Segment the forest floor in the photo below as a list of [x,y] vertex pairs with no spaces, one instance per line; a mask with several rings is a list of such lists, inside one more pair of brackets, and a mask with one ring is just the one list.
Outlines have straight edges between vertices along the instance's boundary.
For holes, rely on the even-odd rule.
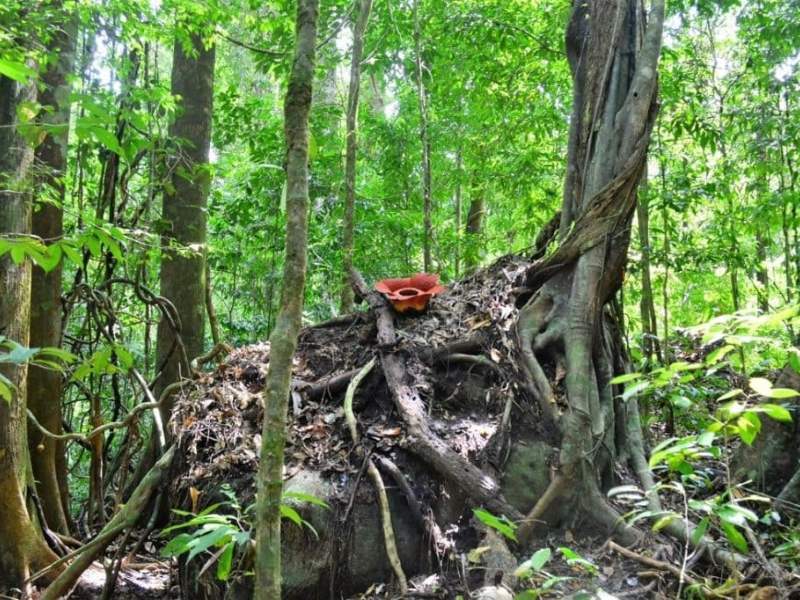
[[[464,458],[487,469],[504,460],[496,443],[508,397],[523,405],[514,360],[515,288],[528,263],[520,258],[507,257],[449,288],[424,315],[397,318],[400,351],[409,357],[409,377],[427,403],[431,429]],[[375,340],[375,323],[366,312],[303,329],[296,358],[286,459],[286,478],[311,470],[334,482],[327,501],[346,518],[354,502],[375,503],[367,479],[360,483],[366,456],[389,457],[410,479],[417,499],[426,511],[433,511],[443,491],[439,481],[405,450],[405,430],[393,407],[383,376],[375,369],[361,384],[353,406],[363,435],[362,449],[353,446],[343,414],[342,396],[354,372],[378,354]],[[171,427],[179,437],[180,459],[171,484],[174,505],[193,512],[221,500],[241,516],[254,499],[254,482],[261,439],[262,392],[270,351],[268,342],[235,349],[215,370],[201,376],[177,403]],[[650,537],[629,557],[579,525],[537,540],[531,549],[552,548],[552,558],[514,591],[537,589],[536,593],[521,598],[674,598],[687,585],[662,565],[682,565],[686,551],[681,545]],[[435,569],[420,568],[409,583],[412,598],[477,598],[471,592],[486,586],[488,569],[481,559],[482,533],[467,504],[446,532],[453,545]],[[122,568],[115,598],[181,598],[175,560],[161,558],[149,543],[151,553]],[[397,599],[396,588],[388,583],[376,583],[351,599]],[[548,432],[522,408],[513,425],[547,438]],[[555,365],[545,365],[559,401],[563,402],[562,369]],[[103,568],[95,569],[96,584],[85,589],[83,598],[97,598],[104,580]],[[650,426],[648,438],[653,445],[669,436],[661,423]],[[728,577],[722,569],[704,567],[703,576],[719,585]],[[442,365],[437,353],[440,348],[456,349],[458,358]],[[616,468],[620,484],[636,484],[635,479],[625,467]],[[681,355],[686,361],[698,357],[697,348],[686,347]],[[531,555],[515,554],[511,569]],[[458,346],[468,340],[478,347],[467,351]],[[665,508],[683,509],[667,500]],[[387,488],[397,489],[393,481],[387,479]],[[622,515],[631,507],[617,506]],[[223,483],[229,492],[218,494]]]

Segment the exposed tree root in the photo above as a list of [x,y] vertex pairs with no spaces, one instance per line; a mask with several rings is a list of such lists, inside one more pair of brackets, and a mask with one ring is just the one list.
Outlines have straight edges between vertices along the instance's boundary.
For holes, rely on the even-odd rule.
[[[408,585],[406,576],[404,572],[397,548],[391,517],[391,512],[385,487],[382,478],[371,457],[367,457],[367,471],[372,481],[378,495],[386,552],[391,566],[397,578],[401,593],[405,595],[408,591]],[[346,419],[351,435],[353,443],[357,446],[359,439],[357,423],[353,410],[353,398],[360,382],[374,367],[375,359],[373,358],[354,376],[347,389],[344,402],[344,410]]]
[[357,297],[366,299],[376,314],[378,333],[378,343],[383,371],[396,408],[407,428],[407,445],[410,450],[433,467],[437,472],[471,498],[496,514],[503,515],[515,521],[521,520],[522,515],[502,497],[498,483],[491,477],[453,450],[430,429],[423,402],[416,386],[407,381],[407,359],[394,349],[397,341],[393,320],[392,310],[380,295],[369,290],[360,274],[354,268],[349,275]]

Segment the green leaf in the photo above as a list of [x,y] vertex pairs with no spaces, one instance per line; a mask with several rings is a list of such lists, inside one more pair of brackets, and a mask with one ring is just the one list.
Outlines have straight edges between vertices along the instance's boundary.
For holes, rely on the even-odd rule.
[[764,413],[774,420],[787,423],[792,422],[792,417],[790,412],[785,407],[775,404],[761,404],[750,410]]
[[195,538],[188,544],[191,548],[188,556],[187,561],[191,561],[194,557],[218,543],[226,538],[231,536],[232,530],[231,525],[218,525],[203,535]]
[[676,520],[680,520],[680,515],[673,513],[664,516],[658,519],[651,527],[652,531],[657,532],[661,531],[665,527],[671,523]]
[[37,75],[37,72],[23,63],[3,58],[0,58],[0,73],[8,78],[18,82],[25,83],[31,78]]
[[162,548],[160,554],[164,557],[169,557],[178,556],[189,550],[189,543],[194,537],[188,533],[181,533],[173,538],[167,545]]
[[691,535],[690,540],[693,545],[697,545],[700,541],[705,535],[708,529],[711,520],[707,517],[703,517],[696,528],[692,531]]
[[618,385],[616,384],[626,383],[642,377],[642,373],[635,372],[619,375],[611,379],[609,383],[612,385]]
[[115,135],[103,127],[99,126],[90,127],[91,134],[105,147],[115,153],[121,156],[125,155]]
[[218,561],[216,575],[220,581],[227,581],[230,575],[232,566],[233,556],[235,546],[235,542],[231,542],[226,545],[224,550]]
[[751,446],[757,435],[761,429],[761,422],[757,414],[752,411],[748,411],[737,419],[738,435],[746,445]]
[[291,507],[281,503],[280,510],[281,515],[283,518],[287,518],[298,526],[302,527],[303,522],[302,518],[296,510]]
[[321,499],[313,495],[305,493],[292,491],[288,491],[283,494],[283,499],[292,499],[322,507],[329,508],[328,503]]
[[768,380],[764,378],[751,378],[749,381],[749,385],[752,390],[758,394],[763,395],[761,396],[769,397],[772,390],[772,383]]
[[622,400],[627,400],[635,396],[649,387],[650,383],[646,381],[643,381],[627,387],[621,395]]
[[550,548],[541,548],[534,553],[530,558],[520,564],[515,571],[514,574],[517,578],[526,577],[541,570],[550,559],[552,555]]
[[747,521],[755,522],[759,521],[757,515],[752,511],[734,503],[726,503],[716,509],[715,514],[724,522],[743,527],[746,525]]
[[742,389],[737,388],[729,391],[718,398],[717,401],[724,401],[738,396],[744,393]]
[[517,538],[515,533],[516,525],[504,517],[497,517],[491,513],[483,509],[473,509],[473,514],[480,522],[497,531],[507,538],[516,542]]
[[722,522],[721,527],[727,539],[735,549],[744,554],[747,554],[749,549],[746,541],[744,537],[735,526],[727,522]]

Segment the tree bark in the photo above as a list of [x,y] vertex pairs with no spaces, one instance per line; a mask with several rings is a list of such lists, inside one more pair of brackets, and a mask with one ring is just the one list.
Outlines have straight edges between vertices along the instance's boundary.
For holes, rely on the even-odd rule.
[[[646,153],[656,112],[657,71],[664,16],[664,0],[654,0],[646,26],[642,5],[634,0],[604,0],[590,4],[576,0],[567,32],[567,53],[574,81],[573,105],[559,247],[531,267],[526,283],[534,292],[519,315],[519,336],[528,386],[547,420],[559,428],[561,439],[559,472],[522,527],[521,535],[528,536],[535,520],[551,506],[581,508],[586,517],[626,542],[635,540],[638,533],[624,525],[605,500],[602,489],[610,483],[609,473],[615,457],[615,411],[623,409],[614,402],[610,382],[614,370],[612,331],[605,307],[622,284],[633,215],[636,207],[636,191],[646,163]],[[565,363],[567,406],[562,415],[539,363],[542,357]]]
[[301,325],[306,273],[307,254],[309,119],[314,77],[319,0],[298,0],[297,7],[295,53],[284,106],[284,129],[286,144],[286,163],[287,215],[285,257],[281,296],[281,306],[275,328],[270,337],[270,361],[264,390],[265,406],[256,509],[256,531],[255,600],[274,600],[281,597],[281,528],[280,515],[286,420],[294,354]]
[[[15,388],[10,402],[0,401],[0,516],[0,591],[28,587],[25,581],[33,569],[43,567],[57,558],[44,542],[26,504],[27,487],[33,484],[27,444],[27,364],[0,364],[0,371]],[[17,109],[21,103],[37,99],[35,83],[25,85],[0,75],[0,237],[31,235],[31,203],[29,171],[33,161],[33,150],[18,131]],[[30,324],[31,264],[27,259],[17,266],[7,254],[0,261],[0,334],[24,347],[29,345]]]
[[355,23],[353,29],[353,41],[350,78],[347,104],[346,125],[345,188],[345,207],[343,229],[343,282],[341,302],[341,313],[352,313],[354,298],[348,275],[353,265],[355,214],[355,198],[357,147],[357,128],[362,57],[364,37],[372,6],[372,0],[355,0]]
[[[32,232],[48,244],[59,241],[63,234],[63,204],[65,197],[64,178],[66,174],[70,115],[70,87],[68,79],[73,70],[77,35],[77,20],[69,16],[67,22],[59,24],[49,46],[50,52],[56,56],[43,75],[39,103],[54,110],[44,113],[42,121],[57,128],[45,138],[35,151],[35,162],[41,174],[37,183],[37,191],[42,201],[32,217]],[[62,501],[68,495],[61,492],[59,481],[66,481],[65,445],[29,428],[29,446],[34,477],[48,528],[63,534],[69,533],[69,507]],[[34,265],[32,274],[30,346],[35,347],[60,347],[62,324],[62,261],[48,272]],[[51,432],[62,433],[62,375],[55,371],[31,365],[28,375],[28,406],[42,425]],[[59,1],[56,8],[63,9]]]
[[480,238],[484,228],[485,202],[484,190],[474,179],[471,188],[471,198],[465,228],[465,247],[464,260],[466,271],[469,272],[473,271],[480,261],[481,250]]
[[[171,184],[163,196],[162,217],[167,229],[162,238],[162,261],[160,273],[161,294],[173,304],[180,328],[178,340],[171,324],[162,318],[159,324],[157,342],[157,369],[161,371],[156,390],[157,395],[168,385],[190,375],[189,362],[203,353],[205,325],[205,295],[206,211],[210,182],[209,155],[212,118],[215,48],[208,46],[199,34],[192,33],[190,48],[185,47],[178,36],[175,43],[172,70],[172,94],[180,97],[180,112],[170,128],[170,136],[178,145],[170,165],[172,172]],[[169,416],[172,404],[168,403],[162,412],[165,423]]]

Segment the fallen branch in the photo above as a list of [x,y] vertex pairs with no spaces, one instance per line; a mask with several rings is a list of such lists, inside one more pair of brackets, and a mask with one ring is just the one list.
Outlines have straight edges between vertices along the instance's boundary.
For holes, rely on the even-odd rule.
[[313,383],[303,382],[294,388],[309,399],[318,401],[326,396],[326,394],[335,394],[345,389],[352,379],[361,369],[354,369],[352,370],[335,374],[324,377]]
[[681,581],[693,585],[698,584],[698,581],[673,564],[640,554],[629,549],[619,545],[610,539],[607,543],[607,547],[621,555],[662,571],[668,571],[677,577]]

